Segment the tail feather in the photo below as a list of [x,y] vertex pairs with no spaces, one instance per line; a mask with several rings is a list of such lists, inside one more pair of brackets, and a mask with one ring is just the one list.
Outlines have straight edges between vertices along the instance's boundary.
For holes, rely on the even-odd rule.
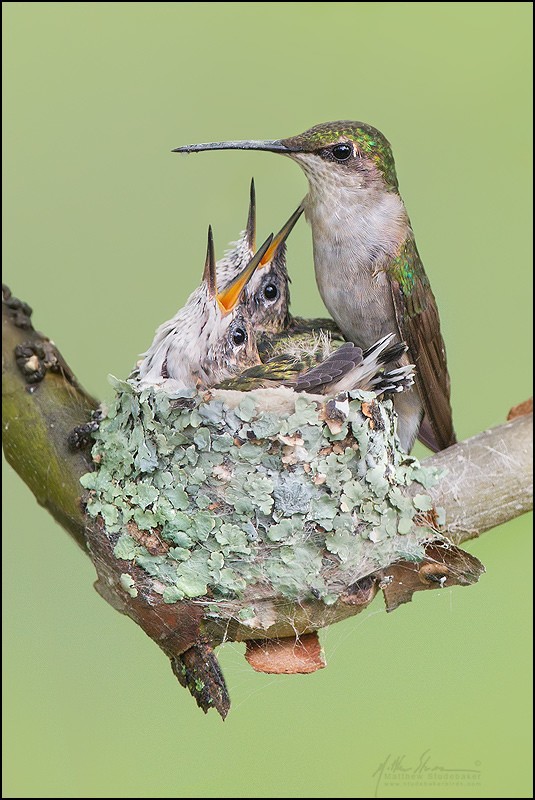
[[395,393],[400,392],[410,387],[414,384],[414,365],[410,364],[377,375],[371,382],[371,388],[377,395],[389,393]]
[[408,349],[405,342],[400,342],[387,347],[396,334],[390,333],[380,339],[373,345],[364,352],[364,359],[377,357],[377,363],[384,364],[397,361]]

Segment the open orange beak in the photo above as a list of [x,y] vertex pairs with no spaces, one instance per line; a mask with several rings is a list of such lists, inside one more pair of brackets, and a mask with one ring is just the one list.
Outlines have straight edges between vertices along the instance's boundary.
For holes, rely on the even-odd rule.
[[[215,296],[219,307],[223,316],[231,312],[238,303],[247,284],[261,263],[267,251],[272,243],[273,235],[271,234],[266,240],[239,275],[235,277],[225,289],[221,292],[216,292]],[[214,273],[215,271],[215,261],[214,263]]]

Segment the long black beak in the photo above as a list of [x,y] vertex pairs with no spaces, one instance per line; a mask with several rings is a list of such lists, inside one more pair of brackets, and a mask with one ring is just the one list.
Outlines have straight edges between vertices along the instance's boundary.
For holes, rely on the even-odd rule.
[[251,251],[255,251],[256,241],[256,197],[254,179],[252,177],[250,187],[250,199],[247,223],[245,231],[245,239]]
[[259,266],[261,268],[273,259],[277,251],[285,242],[305,208],[301,204],[285,224],[276,236],[274,236],[261,261]]
[[284,154],[288,154],[294,152],[298,152],[298,148],[292,148],[283,143],[283,140],[271,140],[259,141],[252,140],[248,141],[232,141],[192,144],[176,148],[171,152],[188,153],[194,153],[209,150],[225,150],[229,149],[250,150],[260,150]]

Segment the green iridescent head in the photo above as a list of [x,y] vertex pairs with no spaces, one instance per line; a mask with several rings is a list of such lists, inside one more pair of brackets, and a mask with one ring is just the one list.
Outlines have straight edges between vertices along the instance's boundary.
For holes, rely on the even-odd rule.
[[319,124],[299,135],[278,140],[217,142],[179,147],[174,152],[192,153],[206,150],[231,149],[263,150],[282,154],[292,158],[300,163],[310,177],[314,172],[314,164],[319,166],[318,157],[323,164],[328,163],[332,164],[332,173],[347,176],[354,172],[359,177],[363,186],[379,184],[389,191],[398,191],[398,186],[393,156],[389,142],[379,130],[365,123],[354,121],[336,121]]
[[398,186],[393,156],[389,142],[379,130],[365,123],[354,121],[336,121],[317,125],[299,135],[281,140],[281,142],[294,152],[313,154],[347,172],[354,171],[372,178],[376,169],[382,177],[390,190],[397,190]]

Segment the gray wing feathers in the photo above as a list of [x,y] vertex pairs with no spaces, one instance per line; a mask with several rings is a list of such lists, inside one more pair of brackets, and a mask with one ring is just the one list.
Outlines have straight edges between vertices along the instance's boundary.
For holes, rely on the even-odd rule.
[[299,376],[296,382],[292,386],[296,392],[305,391],[318,392],[325,386],[331,383],[361,364],[363,360],[363,352],[361,348],[356,346],[352,342],[348,342],[342,345],[323,362]]

